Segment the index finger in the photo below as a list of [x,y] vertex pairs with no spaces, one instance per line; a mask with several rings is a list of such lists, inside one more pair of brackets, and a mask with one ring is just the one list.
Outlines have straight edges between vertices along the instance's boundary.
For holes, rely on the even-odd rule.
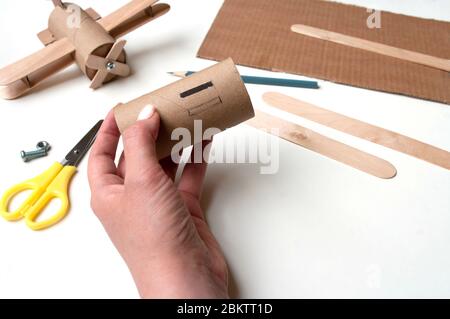
[[123,184],[123,180],[117,173],[117,168],[114,161],[115,159],[118,142],[120,137],[120,133],[115,120],[113,111],[110,111],[104,121],[99,131],[95,142],[93,145],[89,159],[88,170],[89,184],[90,182],[91,187],[104,186],[118,184]]

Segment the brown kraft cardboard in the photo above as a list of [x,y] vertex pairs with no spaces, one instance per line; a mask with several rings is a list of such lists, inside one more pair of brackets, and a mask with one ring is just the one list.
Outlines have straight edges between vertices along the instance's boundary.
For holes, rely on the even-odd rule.
[[367,21],[372,14],[365,8],[333,2],[316,0],[226,0],[198,53],[199,57],[216,60],[231,57],[237,64],[275,71],[287,72],[359,87],[400,94],[450,104],[450,73],[399,59],[295,33],[291,29],[292,25],[302,24],[351,36],[445,59],[450,59],[450,23],[385,12],[380,12],[380,28],[369,28]]

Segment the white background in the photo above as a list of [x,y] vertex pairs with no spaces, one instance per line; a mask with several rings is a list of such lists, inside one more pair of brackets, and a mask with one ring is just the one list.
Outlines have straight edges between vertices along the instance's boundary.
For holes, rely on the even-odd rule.
[[[352,137],[298,118],[286,117],[293,121],[390,161],[399,171],[394,180],[381,180],[284,141],[280,141],[280,169],[277,175],[261,176],[257,165],[213,165],[209,168],[203,204],[210,224],[226,255],[232,276],[232,295],[236,297],[298,297],[303,298],[326,297],[450,297],[450,172],[406,155]],[[0,130],[1,142],[0,191],[45,169],[54,161],[61,159],[91,126],[119,102],[126,102],[176,80],[165,73],[172,70],[200,69],[214,62],[194,58],[198,49],[221,5],[221,0],[169,1],[173,8],[169,14],[125,37],[130,64],[136,73],[129,78],[114,82],[93,93],[89,88],[89,83],[75,65],[50,79],[32,94],[14,101],[0,101]],[[92,212],[89,203],[90,195],[86,175],[87,161],[83,161],[71,185],[70,196],[74,205],[67,218],[53,229],[34,233],[22,222],[12,223],[0,219],[0,297],[79,297],[134,298],[138,295],[129,272]],[[280,88],[276,90],[324,107],[450,150],[450,106],[442,104],[320,81],[321,90]],[[9,1],[0,3],[0,65],[6,65],[41,48],[35,33],[44,29],[52,6],[50,1],[40,0]],[[374,1],[345,1],[345,2],[407,14],[450,21],[450,2],[446,0]],[[27,164],[21,162],[19,150],[32,149],[38,140],[47,140],[54,146],[49,157]],[[78,0],[82,7],[92,6],[103,16],[121,6],[125,1]],[[261,100],[262,93],[274,88],[249,86],[249,90],[256,108],[273,113]],[[254,130],[244,125],[221,135],[225,140]],[[277,75],[253,69],[240,68],[244,74]]]

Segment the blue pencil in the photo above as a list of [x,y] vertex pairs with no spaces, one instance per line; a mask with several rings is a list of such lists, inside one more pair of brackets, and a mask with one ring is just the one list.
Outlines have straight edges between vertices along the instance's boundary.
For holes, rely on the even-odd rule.
[[[243,75],[242,78],[243,82],[248,84],[267,85],[279,86],[288,87],[305,88],[310,89],[318,89],[319,87],[318,82],[314,81],[296,80],[292,79],[272,78],[267,77],[247,76]],[[169,72],[169,74],[180,77],[184,78],[190,76],[196,72],[190,71],[182,71],[180,72]]]

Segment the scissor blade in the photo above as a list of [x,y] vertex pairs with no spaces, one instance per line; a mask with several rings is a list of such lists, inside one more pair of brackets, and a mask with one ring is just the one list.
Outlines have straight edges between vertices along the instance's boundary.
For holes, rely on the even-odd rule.
[[78,166],[78,165],[87,153],[94,142],[97,136],[99,130],[104,120],[101,120],[95,125],[71,151],[67,154],[63,163],[66,166]]

